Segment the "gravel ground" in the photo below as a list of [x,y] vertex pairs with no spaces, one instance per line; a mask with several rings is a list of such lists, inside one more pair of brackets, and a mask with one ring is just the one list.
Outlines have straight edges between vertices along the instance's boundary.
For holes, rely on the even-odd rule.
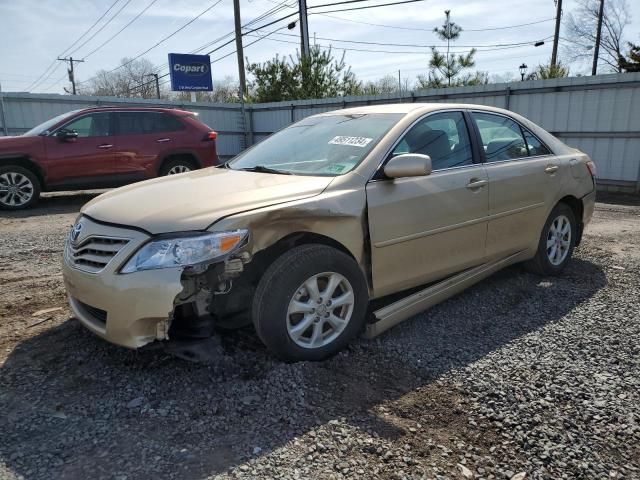
[[494,478],[498,479],[549,478],[640,478],[640,202],[601,203],[572,264],[561,278],[538,278],[515,266],[499,273],[462,294],[406,322],[373,341],[358,340],[350,349],[324,363],[284,364],[271,358],[250,330],[221,334],[214,363],[206,365],[185,362],[159,348],[135,352],[112,346],[91,335],[74,320],[66,306],[59,265],[63,238],[89,193],[48,196],[37,210],[0,216],[0,478],[182,479],[227,478],[409,478]]

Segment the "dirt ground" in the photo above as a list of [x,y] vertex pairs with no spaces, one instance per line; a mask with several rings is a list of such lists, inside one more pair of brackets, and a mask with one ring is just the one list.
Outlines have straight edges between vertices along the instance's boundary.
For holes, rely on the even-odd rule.
[[640,198],[603,196],[573,262],[561,278],[540,278],[513,266],[372,341],[360,340],[343,353],[324,363],[283,364],[269,355],[250,329],[221,334],[220,360],[208,365],[190,363],[172,356],[160,348],[136,352],[107,344],[81,327],[67,308],[60,266],[63,241],[80,208],[95,192],[47,195],[36,209],[14,213],[0,212],[0,478],[186,478],[640,478]]

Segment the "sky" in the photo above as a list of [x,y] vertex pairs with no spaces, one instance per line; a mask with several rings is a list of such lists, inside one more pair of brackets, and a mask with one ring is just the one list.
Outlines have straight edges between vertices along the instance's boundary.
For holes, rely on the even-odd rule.
[[[116,68],[122,58],[139,55],[204,11],[208,11],[167,40],[142,56],[158,66],[160,75],[166,73],[167,53],[189,53],[233,31],[233,0],[116,0],[66,0],[0,0],[0,83],[3,91],[25,91],[60,93],[68,86],[64,64],[55,60],[60,54],[86,60],[76,65],[76,79],[81,82],[91,78],[99,70]],[[550,59],[554,27],[555,5],[553,0],[428,0],[392,6],[327,14],[310,14],[337,8],[386,3],[394,0],[371,0],[361,3],[309,10],[309,29],[312,42],[331,47],[338,57],[342,54],[342,48],[357,49],[345,51],[345,59],[359,79],[367,81],[391,75],[413,80],[419,73],[426,73],[430,52],[429,45],[442,45],[432,30],[444,22],[444,10],[451,9],[452,20],[464,28],[460,39],[452,44],[452,51],[467,51],[470,46],[479,46],[475,68],[501,77],[518,76],[518,66],[524,62],[531,69]],[[278,54],[282,56],[294,54],[299,44],[299,26],[289,31],[285,25],[298,17],[293,17],[244,37],[245,55],[252,62],[263,62]],[[240,0],[242,24],[246,23],[277,7],[278,11],[254,24],[261,25],[296,12],[298,0]],[[213,81],[238,76],[234,42],[211,54]],[[629,40],[640,42],[640,1],[632,0],[630,6],[631,24],[625,33]],[[589,64],[571,64],[572,73],[589,72]],[[97,49],[145,9],[144,13],[113,39]],[[307,0],[309,7],[339,1],[335,0]],[[575,8],[575,0],[565,0],[563,7],[565,14]],[[258,38],[250,35],[263,35],[280,27],[284,28],[250,46]],[[203,53],[218,47],[232,37],[204,49]],[[85,36],[81,37],[110,7],[109,11]],[[518,47],[501,48],[492,46],[521,43]],[[537,40],[546,40],[540,48],[532,46]],[[563,53],[560,47],[560,60],[568,62]],[[343,40],[368,43],[348,43],[338,41]]]

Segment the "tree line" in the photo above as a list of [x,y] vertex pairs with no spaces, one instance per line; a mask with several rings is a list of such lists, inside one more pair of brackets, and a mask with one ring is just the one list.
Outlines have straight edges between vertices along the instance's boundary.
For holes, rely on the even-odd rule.
[[[515,75],[492,75],[488,72],[475,70],[477,49],[473,48],[465,53],[450,54],[450,46],[459,39],[465,30],[451,19],[451,12],[446,10],[444,23],[433,31],[436,36],[447,44],[446,52],[432,47],[426,71],[413,81],[388,75],[374,81],[360,81],[345,60],[345,52],[338,56],[330,49],[313,44],[308,55],[301,55],[277,56],[265,62],[246,62],[249,79],[247,102],[270,102],[355,95],[393,94],[401,91],[487,84],[493,82],[514,81]],[[625,29],[630,23],[627,0],[609,0],[605,5],[599,59],[602,66],[599,70],[609,72],[640,71],[640,45],[625,40]],[[119,69],[108,71],[99,71],[94,77],[80,85],[79,94],[142,98],[155,98],[157,91],[152,76],[159,68],[146,59],[131,60],[124,58]],[[564,55],[576,61],[590,59],[594,45],[600,0],[577,0],[577,6],[565,19]],[[197,92],[197,100],[224,103],[239,102],[239,85],[232,77],[215,81],[212,92]],[[526,78],[539,79],[566,77],[571,73],[565,63],[552,64],[539,64]],[[160,93],[162,98],[189,101],[189,92],[171,92],[163,85]]]

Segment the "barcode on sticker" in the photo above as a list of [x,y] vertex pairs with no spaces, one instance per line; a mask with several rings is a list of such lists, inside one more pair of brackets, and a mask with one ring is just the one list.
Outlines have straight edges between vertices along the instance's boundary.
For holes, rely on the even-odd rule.
[[342,145],[354,146],[359,147],[364,147],[368,145],[373,139],[372,138],[353,136],[336,136],[328,142],[329,144]]

